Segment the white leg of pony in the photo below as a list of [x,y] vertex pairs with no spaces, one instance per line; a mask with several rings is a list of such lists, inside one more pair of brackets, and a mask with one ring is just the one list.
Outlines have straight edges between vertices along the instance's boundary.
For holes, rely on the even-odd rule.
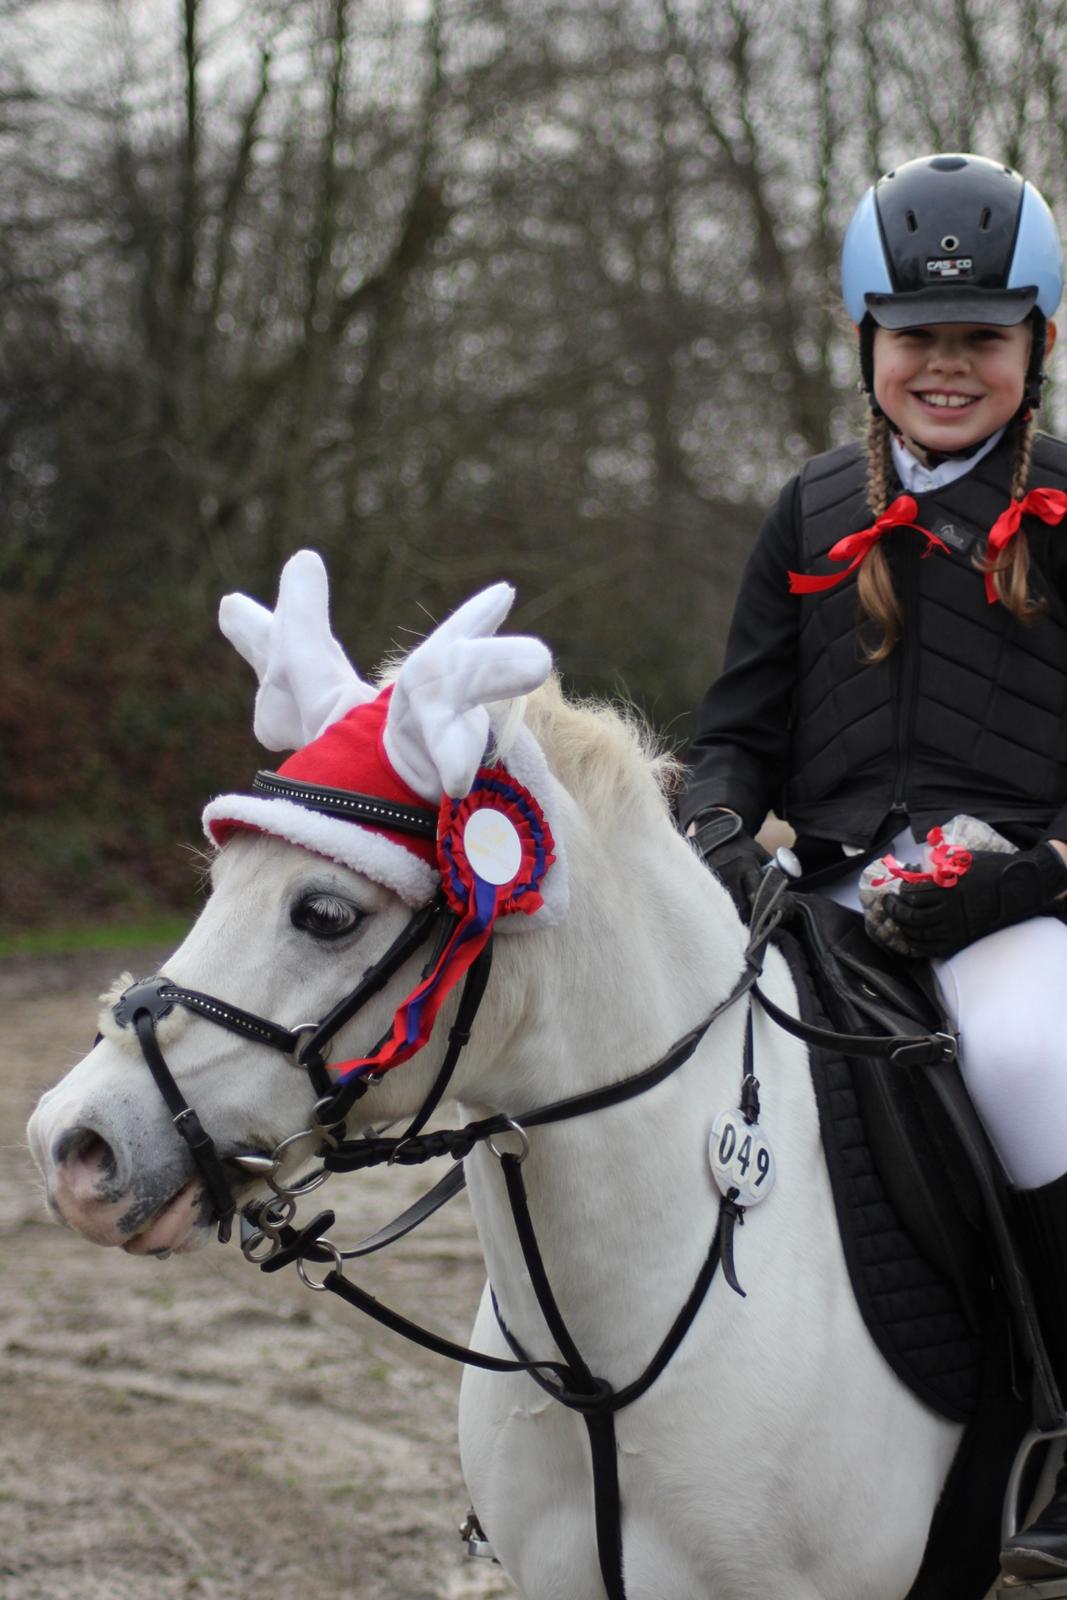
[[[459,1420],[461,1461],[465,1480],[483,1528],[508,1573],[519,1581],[522,1574],[536,1574],[536,1600],[567,1600],[601,1594],[595,1543],[589,1538],[593,1515],[592,1486],[584,1427],[525,1376],[509,1376],[465,1368],[461,1390]],[[472,1346],[509,1359],[513,1356],[497,1326],[487,1284],[472,1334]],[[552,1487],[565,1480],[570,1487],[564,1498]],[[542,1342],[533,1353],[544,1354],[547,1346]]]
[[934,964],[946,1004],[961,1033],[961,1070],[968,1090],[1012,1184],[1021,1189],[1039,1188],[1067,1172],[1067,926],[1051,918],[1037,918],[975,942],[949,959]]

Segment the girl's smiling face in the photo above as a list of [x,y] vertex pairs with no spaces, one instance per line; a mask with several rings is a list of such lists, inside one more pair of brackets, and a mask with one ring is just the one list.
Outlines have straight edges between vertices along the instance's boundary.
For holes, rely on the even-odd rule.
[[[874,394],[878,404],[908,445],[927,451],[951,453],[975,446],[1013,418],[1022,404],[1032,336],[1030,322],[1008,326],[936,323],[899,331],[876,327],[874,339]],[[1050,324],[1048,348],[1055,334]]]

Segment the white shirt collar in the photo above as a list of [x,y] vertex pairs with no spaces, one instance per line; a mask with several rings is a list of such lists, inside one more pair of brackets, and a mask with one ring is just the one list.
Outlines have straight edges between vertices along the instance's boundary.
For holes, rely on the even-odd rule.
[[903,489],[913,495],[932,491],[944,487],[965,475],[999,443],[1005,432],[1003,427],[998,430],[971,456],[944,460],[932,469],[925,466],[903,445],[895,434],[891,438],[892,453],[897,474]]

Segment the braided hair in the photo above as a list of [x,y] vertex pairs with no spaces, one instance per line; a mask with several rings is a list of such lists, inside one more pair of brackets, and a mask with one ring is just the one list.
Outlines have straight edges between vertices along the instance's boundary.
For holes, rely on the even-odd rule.
[[[1049,609],[1047,599],[1035,599],[1029,592],[1028,579],[1030,560],[1029,544],[1024,528],[1020,530],[998,557],[982,553],[974,559],[978,570],[992,575],[993,586],[999,601],[1004,604],[1017,620],[1027,625],[1033,623]],[[1036,425],[1032,415],[1016,420],[1015,450],[1011,488],[1011,500],[1021,499],[1026,493],[1030,472]]]
[[[887,557],[881,543],[875,543],[866,553],[858,571],[857,590],[860,619],[858,633],[864,658],[870,664],[887,659],[898,640],[903,617],[901,603],[896,593]],[[867,458],[867,496],[870,509],[874,518],[881,516],[890,502],[896,481],[891,449],[891,433],[885,415],[872,409],[868,416],[866,444]],[[875,637],[863,626],[867,622],[875,624]]]
[[[887,659],[899,638],[903,615],[884,548],[878,542],[867,551],[858,571],[859,636],[865,661],[872,664]],[[991,573],[997,598],[1021,624],[1031,624],[1047,610],[1047,601],[1032,598],[1028,586],[1030,555],[1025,529],[1021,529],[998,556],[976,555],[974,564],[981,573]],[[891,447],[891,431],[885,416],[871,411],[867,422],[867,499],[875,519],[885,511],[897,487]],[[1010,495],[1012,500],[1022,499],[1029,480],[1036,423],[1028,412],[1012,422],[1014,452]],[[874,624],[874,637],[865,637],[866,623]]]

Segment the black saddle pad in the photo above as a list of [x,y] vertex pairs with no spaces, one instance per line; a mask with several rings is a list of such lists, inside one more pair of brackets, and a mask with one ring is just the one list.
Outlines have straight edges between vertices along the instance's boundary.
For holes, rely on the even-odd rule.
[[[855,1078],[864,1073],[893,1074],[892,1066],[881,1060],[853,1058],[812,1047],[810,1065],[840,1233],[856,1299],[875,1344],[903,1382],[927,1404],[953,1421],[966,1422],[975,1412],[981,1387],[982,1329],[954,1282],[929,1259],[930,1251],[906,1226],[876,1160],[864,1121]],[[797,986],[803,1017],[825,1027],[835,1027],[799,945],[791,940],[782,943]],[[936,1152],[919,1154],[935,1188],[944,1175]],[[901,1090],[911,1096],[915,1085],[901,1081]],[[961,1251],[972,1252],[973,1242],[961,1239]],[[946,1213],[953,1203],[948,1192],[942,1198]],[[961,1232],[966,1225],[958,1214],[954,1224]]]
[[[811,1047],[811,1071],[842,1244],[857,1304],[876,1346],[903,1383],[938,1413],[965,1426],[961,1444],[931,1525],[923,1566],[907,1600],[982,1600],[998,1571],[1000,1502],[1016,1450],[1030,1422],[1030,1408],[1015,1392],[1009,1315],[992,1286],[990,1257],[983,1245],[980,1210],[970,1190],[965,1162],[923,1080],[924,1069],[899,1069],[890,1063]],[[791,969],[804,1019],[840,1031],[872,1033],[880,1013],[888,1031],[913,1032],[942,1027],[932,991],[912,983],[906,964],[877,954],[878,973],[852,977],[867,988],[858,1011],[841,992],[850,980],[839,961],[828,975],[834,945],[846,952],[856,936],[865,943],[858,917],[808,895],[778,941]],[[872,1138],[863,1113],[879,1122]],[[867,966],[867,953],[860,949],[857,969]]]

